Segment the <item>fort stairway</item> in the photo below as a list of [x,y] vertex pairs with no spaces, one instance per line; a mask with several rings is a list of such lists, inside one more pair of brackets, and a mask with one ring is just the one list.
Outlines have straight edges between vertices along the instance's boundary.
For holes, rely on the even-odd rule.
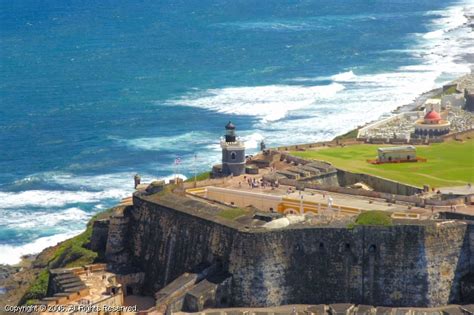
[[222,271],[218,262],[207,267],[197,272],[193,273],[185,273],[180,276],[160,290],[155,294],[156,302],[156,310],[164,314],[174,314],[179,311],[187,311],[194,312],[201,311],[206,308],[224,306],[229,301],[231,276],[227,273]]

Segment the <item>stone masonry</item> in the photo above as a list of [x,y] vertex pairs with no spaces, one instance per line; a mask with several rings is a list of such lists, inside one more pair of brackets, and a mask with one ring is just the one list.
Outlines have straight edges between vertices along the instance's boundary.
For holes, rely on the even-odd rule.
[[[464,302],[466,298],[461,291],[464,279],[468,279],[474,273],[473,244],[473,224],[468,221],[449,221],[443,220],[414,224],[395,225],[388,227],[362,227],[350,228],[295,225],[290,227],[271,231],[242,225],[237,222],[221,219],[211,214],[216,210],[213,206],[175,195],[157,197],[135,193],[133,208],[125,212],[120,222],[109,228],[112,232],[107,243],[107,256],[117,264],[130,262],[144,273],[143,293],[152,295],[182,274],[191,270],[198,264],[219,262],[232,277],[232,295],[231,306],[265,307],[289,304],[315,304],[348,303],[375,305],[431,307]],[[127,262],[119,258],[129,256]]]

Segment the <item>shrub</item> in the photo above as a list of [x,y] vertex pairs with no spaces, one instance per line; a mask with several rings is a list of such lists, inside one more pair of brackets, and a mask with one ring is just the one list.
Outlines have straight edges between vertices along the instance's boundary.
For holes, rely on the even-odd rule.
[[24,294],[19,302],[20,305],[27,304],[32,304],[37,301],[43,298],[47,293],[48,284],[49,280],[49,273],[47,269],[43,269],[38,275],[25,294]]

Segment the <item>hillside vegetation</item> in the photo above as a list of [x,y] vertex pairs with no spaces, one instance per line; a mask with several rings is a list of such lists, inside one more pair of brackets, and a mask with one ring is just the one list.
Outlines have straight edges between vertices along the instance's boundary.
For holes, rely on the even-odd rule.
[[108,210],[98,214],[92,218],[88,223],[85,231],[78,235],[62,242],[41,252],[33,263],[32,267],[36,269],[37,275],[35,279],[20,300],[18,304],[31,304],[40,300],[46,296],[49,277],[48,269],[52,269],[66,267],[77,267],[101,261],[103,258],[97,253],[89,249],[89,245],[92,232],[93,221],[107,217],[111,214],[112,209]]

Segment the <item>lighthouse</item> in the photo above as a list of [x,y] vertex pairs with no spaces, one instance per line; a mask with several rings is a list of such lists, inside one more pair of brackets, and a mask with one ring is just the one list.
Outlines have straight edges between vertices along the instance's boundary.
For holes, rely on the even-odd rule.
[[225,135],[220,143],[222,151],[222,164],[214,166],[213,170],[214,176],[227,176],[232,175],[237,176],[243,174],[245,171],[245,147],[244,142],[237,139],[236,132],[236,127],[230,120],[225,127]]

